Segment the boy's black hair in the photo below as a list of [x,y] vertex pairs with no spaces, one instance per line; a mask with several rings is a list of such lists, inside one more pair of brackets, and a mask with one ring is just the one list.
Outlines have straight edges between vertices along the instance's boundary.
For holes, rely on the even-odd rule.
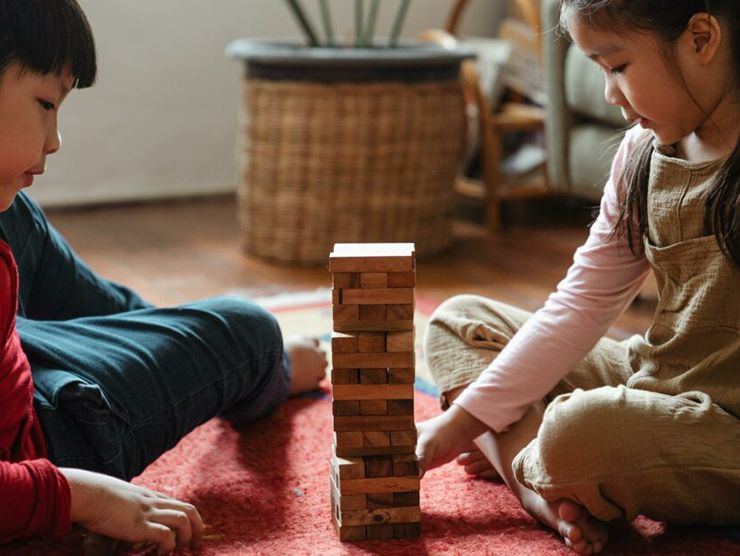
[[14,63],[19,63],[23,71],[33,71],[43,75],[52,74],[61,75],[65,68],[69,69],[74,78],[73,88],[89,88],[95,81],[97,68],[94,39],[88,20],[76,0],[0,0],[0,76]]

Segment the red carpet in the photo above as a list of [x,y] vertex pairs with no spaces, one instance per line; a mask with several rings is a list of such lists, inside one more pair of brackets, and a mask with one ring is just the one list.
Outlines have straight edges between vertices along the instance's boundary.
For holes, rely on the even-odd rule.
[[[505,486],[467,478],[462,469],[453,464],[431,472],[421,483],[422,537],[417,539],[342,544],[336,539],[330,516],[328,480],[331,436],[330,402],[326,399],[293,399],[276,414],[241,432],[216,419],[198,428],[148,470],[137,482],[175,497],[195,503],[209,527],[199,555],[344,555],[528,555],[573,554],[565,548],[558,536],[541,527],[523,511]],[[724,536],[721,530],[697,527],[669,527],[641,518],[634,525],[617,530],[604,554],[625,556],[638,554],[683,556],[740,554],[740,545]],[[17,542],[0,548],[0,556],[81,555],[81,532],[77,529],[65,539]],[[434,398],[417,392],[417,421],[429,418],[438,411]],[[119,546],[117,555],[140,555],[151,552],[144,547]]]

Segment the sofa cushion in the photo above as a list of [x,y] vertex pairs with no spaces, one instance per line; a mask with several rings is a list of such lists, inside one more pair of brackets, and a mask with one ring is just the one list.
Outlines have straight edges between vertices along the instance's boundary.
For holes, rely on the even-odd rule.
[[601,198],[604,186],[608,178],[612,162],[623,137],[623,133],[617,133],[613,126],[593,123],[576,125],[571,129],[568,154],[570,171],[571,194],[596,201]]
[[627,123],[622,116],[620,108],[607,103],[604,96],[605,80],[603,73],[599,66],[589,59],[572,44],[568,49],[565,62],[565,81],[566,101],[569,108],[577,114],[583,116],[621,128],[626,127]]

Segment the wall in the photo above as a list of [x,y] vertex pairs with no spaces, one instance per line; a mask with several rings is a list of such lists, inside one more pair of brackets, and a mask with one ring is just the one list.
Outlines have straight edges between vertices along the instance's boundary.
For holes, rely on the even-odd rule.
[[[224,46],[232,39],[242,37],[291,37],[299,32],[282,0],[79,0],[87,13],[96,36],[100,68],[97,86],[70,94],[59,116],[63,140],[61,152],[49,158],[46,172],[28,192],[46,206],[79,204],[205,194],[234,190],[236,117],[240,95],[241,64],[223,57]],[[471,3],[461,25],[461,35],[492,36],[507,6],[503,0],[476,0]],[[420,30],[442,26],[453,0],[413,0],[403,35],[411,38]],[[353,1],[333,0],[336,33],[340,36],[351,33]],[[384,0],[377,30],[389,29],[399,0]],[[318,24],[316,0],[304,0]]]

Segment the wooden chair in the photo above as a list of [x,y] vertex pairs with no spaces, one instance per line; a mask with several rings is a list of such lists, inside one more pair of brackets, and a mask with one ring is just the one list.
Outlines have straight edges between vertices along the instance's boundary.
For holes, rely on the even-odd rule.
[[[501,206],[506,200],[550,196],[555,194],[548,185],[546,169],[543,168],[542,177],[535,183],[526,185],[506,182],[502,173],[503,146],[505,136],[510,133],[528,131],[542,132],[544,128],[545,114],[543,109],[535,106],[519,103],[504,104],[498,111],[493,112],[489,103],[480,86],[475,61],[463,63],[462,76],[467,98],[476,100],[481,146],[482,181],[472,180],[461,176],[456,183],[457,193],[486,201],[487,222],[492,229],[498,229],[502,227]],[[529,25],[535,29],[540,29],[538,0],[514,0]],[[456,0],[448,16],[445,26],[445,31],[454,38],[460,20],[470,0]]]

